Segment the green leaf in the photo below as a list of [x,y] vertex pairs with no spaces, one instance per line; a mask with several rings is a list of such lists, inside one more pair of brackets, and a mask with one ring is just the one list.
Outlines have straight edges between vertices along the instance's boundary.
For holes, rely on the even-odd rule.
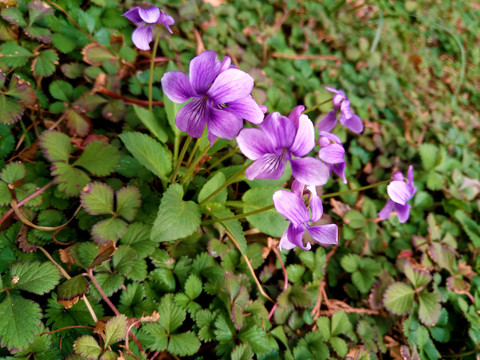
[[465,214],[465,212],[459,209],[455,211],[454,216],[461,224],[464,230],[467,234],[470,239],[476,247],[480,247],[480,228],[479,224],[478,224]]
[[24,164],[20,163],[10,163],[4,168],[0,174],[0,178],[8,184],[12,184],[20,180],[25,178],[26,174],[26,168]]
[[136,132],[128,132],[120,135],[121,140],[123,141],[126,147],[140,163],[153,173],[162,179],[166,180],[167,175],[169,174],[172,168],[172,157],[171,152],[158,142],[147,135]]
[[98,345],[97,341],[93,337],[89,335],[85,335],[77,339],[74,344],[75,353],[84,357],[89,360],[97,360],[100,355],[102,351],[101,347]]
[[66,102],[70,102],[73,98],[73,92],[74,90],[72,85],[68,82],[61,80],[56,80],[52,82],[51,82],[49,86],[49,91],[52,97],[58,100]]
[[47,28],[45,28],[37,26],[28,26],[28,27],[24,29],[25,34],[31,38],[37,40],[46,44],[49,44],[51,41],[51,31]]
[[136,263],[137,259],[137,255],[134,249],[127,245],[120,245],[117,251],[113,254],[112,261],[113,267],[120,273],[126,275],[132,271],[132,269]]
[[19,120],[22,116],[24,110],[22,105],[6,96],[0,93],[0,122],[4,124],[12,124]]
[[91,123],[87,117],[76,112],[74,109],[71,108],[67,110],[66,120],[67,120],[66,124],[72,135],[78,135],[82,137],[86,136],[90,130],[91,126]]
[[21,46],[11,42],[6,42],[0,46],[0,57],[8,66],[15,67],[19,67],[25,65],[28,61],[29,57],[35,55],[30,51],[26,49]]
[[[182,133],[180,129],[176,126],[175,122],[175,118],[178,111],[185,105],[172,102],[167,96],[163,96],[163,99],[168,122],[171,128],[175,135],[176,136],[180,135]],[[167,71],[178,70],[176,66],[173,61],[169,61],[167,68]]]
[[[101,66],[104,61],[110,61],[115,59],[115,55],[99,44],[90,43],[83,48],[82,51],[83,56],[83,60],[89,64],[95,66]],[[82,10],[82,14],[84,13]]]
[[386,308],[394,313],[399,315],[403,315],[409,313],[413,308],[414,290],[407,285],[401,282],[397,282],[390,285],[387,289],[384,296],[384,304]]
[[415,289],[422,287],[429,283],[431,281],[432,277],[428,271],[420,268],[414,267],[414,265],[409,261],[408,260],[405,264],[404,269],[406,277],[410,280]]
[[[246,218],[251,225],[264,233],[274,237],[281,237],[287,228],[288,227],[288,223],[284,217],[274,209],[270,209],[259,214],[250,216]],[[272,197],[274,192],[281,188],[275,187],[257,187],[249,190],[243,195],[242,199],[245,204],[243,211],[244,213],[249,212],[272,205],[273,203]]]
[[437,159],[439,151],[438,147],[432,144],[424,143],[420,145],[419,150],[423,166],[425,170],[430,170],[434,168],[437,163]]
[[185,237],[192,234],[196,230],[200,224],[201,218],[201,214],[198,205],[192,201],[183,201],[183,187],[178,184],[171,184],[163,195],[157,216],[151,234],[151,240],[157,242],[170,241]]
[[291,286],[278,297],[278,301],[279,305],[284,306],[288,306],[292,304],[296,306],[306,307],[311,305],[312,301],[311,295],[307,292],[305,288],[297,284]]
[[129,221],[133,221],[138,209],[141,205],[141,195],[137,187],[131,186],[126,186],[117,191],[116,196],[117,203],[116,208],[116,212],[125,219]]
[[75,39],[61,33],[54,33],[52,36],[52,44],[61,52],[67,54],[71,52],[76,46],[76,44]]
[[199,296],[201,294],[202,290],[202,283],[200,279],[197,275],[193,274],[191,274],[188,278],[185,283],[185,292],[190,299],[193,300]]
[[111,241],[116,241],[122,237],[126,232],[128,226],[126,222],[118,218],[113,217],[108,219],[103,220],[94,225],[91,232],[92,237],[97,243],[101,244],[105,244]]
[[105,329],[105,347],[106,347],[125,338],[127,327],[127,317],[122,314],[115,316],[109,320],[106,324]]
[[41,263],[39,262],[34,262],[30,263],[19,263],[12,266],[11,273],[12,277],[16,277],[17,281],[13,284],[15,288],[31,292],[36,294],[41,295],[50,291],[57,285],[60,280],[60,274],[58,268],[50,262]]
[[155,136],[160,142],[165,143],[168,139],[168,135],[163,125],[155,116],[154,113],[144,108],[142,108],[136,105],[132,105],[137,116],[148,130],[149,130],[151,134]]
[[233,351],[231,355],[231,360],[248,360],[252,359],[253,355],[253,354],[250,347],[246,344],[241,344],[237,346],[236,346]]
[[105,176],[110,175],[118,164],[121,156],[119,150],[114,146],[101,141],[93,141],[87,145],[85,149],[79,158],[73,165],[82,167],[94,175],[99,176]]
[[55,72],[56,66],[58,63],[59,58],[56,52],[52,50],[43,51],[33,60],[32,65],[33,71],[35,75],[43,77],[47,77],[51,75]]
[[[95,277],[100,286],[103,290],[107,296],[111,296],[117,291],[118,291],[124,282],[123,276],[117,273],[100,273],[95,275]],[[98,300],[102,298],[97,289],[93,285],[90,289],[91,296]]]
[[37,98],[35,91],[32,87],[29,82],[19,77],[18,75],[14,74],[11,79],[8,89],[5,93],[5,95],[11,96],[19,99],[30,105],[34,105]]
[[5,182],[1,181],[0,182],[0,206],[4,206],[11,202],[11,195],[8,186]]
[[66,134],[56,131],[44,131],[40,137],[40,145],[46,157],[52,162],[57,161],[61,161],[68,162],[69,157],[72,150],[71,139]]
[[419,306],[419,311],[418,315],[421,322],[428,326],[433,326],[438,320],[441,314],[440,295],[436,293],[429,292],[426,290],[424,290],[418,294]]
[[249,344],[254,353],[258,354],[259,353],[265,353],[269,351],[270,347],[268,339],[265,331],[258,326],[254,325],[245,329],[245,328],[238,334],[238,338],[244,343]]
[[360,257],[356,254],[348,254],[344,256],[343,256],[341,260],[340,261],[341,266],[348,272],[352,273],[356,271],[359,268],[360,264]]
[[84,187],[90,182],[90,178],[81,170],[77,169],[66,163],[58,162],[55,163],[55,167],[52,171],[52,175],[56,176],[56,180],[59,184],[58,186],[59,190],[63,192],[69,196],[75,196],[79,195]]
[[73,63],[67,63],[62,65],[61,68],[62,71],[67,78],[74,79],[79,77],[82,76],[86,66],[82,64],[75,62],[71,62]]
[[58,300],[72,300],[76,298],[76,297],[80,297],[88,292],[89,286],[88,282],[83,275],[80,274],[67,280],[58,286],[57,291],[57,296]]
[[217,312],[212,312],[206,309],[200,309],[195,314],[195,318],[197,325],[200,329],[198,333],[199,338],[203,341],[212,341],[215,337],[212,326],[217,316]]
[[113,207],[113,191],[110,186],[106,184],[98,182],[92,182],[85,187],[82,192],[80,196],[81,201],[82,205],[87,212],[92,215],[107,214],[114,214]]
[[429,171],[427,178],[427,182],[426,184],[428,189],[435,191],[436,190],[441,190],[443,185],[443,176],[435,171]]
[[171,333],[181,326],[184,321],[186,317],[186,311],[174,303],[172,294],[168,294],[162,298],[158,307],[158,311],[160,315],[158,322],[164,329],[167,333]]
[[348,347],[346,343],[342,338],[337,337],[333,337],[329,339],[330,343],[335,352],[341,357],[344,358],[347,353],[348,349]]
[[0,123],[0,157],[5,157],[14,149],[16,142],[14,137],[11,133],[8,126]]
[[173,354],[180,356],[185,356],[194,355],[200,348],[201,344],[196,335],[193,332],[189,331],[188,332],[179,334],[170,334],[168,346],[167,351]]
[[7,293],[5,298],[0,304],[0,314],[2,314],[2,321],[0,321],[0,346],[12,349],[22,349],[26,347],[33,341],[35,336],[40,329],[42,315],[40,307],[36,302],[23,298],[18,295]]
[[[202,202],[205,199],[222,185],[225,183],[225,177],[223,173],[219,172],[219,173],[215,174],[212,178],[207,181],[200,191],[198,197],[198,202]],[[210,200],[210,201],[219,203],[224,205],[227,198],[227,188],[223,189],[223,190]]]
[[27,23],[24,18],[22,12],[19,8],[14,6],[9,6],[11,7],[3,8],[1,12],[1,16],[10,23],[14,25],[18,26],[22,28],[27,26]]
[[344,312],[338,311],[337,310],[332,317],[331,324],[331,334],[332,336],[336,336],[344,334],[352,330],[352,325],[346,313]]
[[126,244],[134,248],[140,258],[144,258],[147,256],[152,254],[157,246],[158,245],[150,240],[151,225],[146,224],[138,222],[134,222],[128,227],[127,232],[120,240],[122,244]]
[[346,213],[344,218],[346,223],[352,228],[355,229],[359,229],[364,227],[365,223],[365,218],[363,214],[355,210],[351,210]]
[[168,335],[165,331],[159,324],[155,323],[148,323],[143,325],[141,330],[147,333],[150,337],[143,345],[154,351],[163,351],[167,349],[168,345]]

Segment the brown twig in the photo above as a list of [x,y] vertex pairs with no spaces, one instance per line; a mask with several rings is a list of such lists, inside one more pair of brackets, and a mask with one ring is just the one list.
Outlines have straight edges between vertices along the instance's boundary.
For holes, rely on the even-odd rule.
[[65,330],[70,329],[77,328],[94,329],[96,329],[95,328],[91,326],[77,325],[71,325],[73,326],[68,326],[58,329],[50,331],[46,331],[39,335],[41,336],[46,334],[50,334]]
[[307,54],[302,55],[296,54],[272,53],[272,57],[276,57],[281,58],[297,60],[328,60],[335,61],[339,64],[342,60],[342,59],[336,56],[333,55]]
[[[131,98],[126,97],[115,93],[103,87],[98,87],[95,91],[101,93],[115,99],[119,99],[123,100],[128,104],[134,104],[146,107],[148,107],[148,103],[149,104],[147,100],[143,100]],[[164,106],[164,102],[162,101],[152,101],[153,106]]]

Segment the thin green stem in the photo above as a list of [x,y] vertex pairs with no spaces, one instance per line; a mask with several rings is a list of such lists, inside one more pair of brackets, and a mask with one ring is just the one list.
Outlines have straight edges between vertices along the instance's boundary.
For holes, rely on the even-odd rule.
[[213,169],[219,164],[230,157],[234,155],[238,150],[239,149],[237,145],[236,147],[232,149],[232,150],[216,161],[208,168],[206,170],[207,173],[211,171]]
[[30,146],[31,144],[30,138],[29,138],[27,129],[26,128],[22,120],[23,119],[20,119],[20,123],[23,133],[25,137],[25,139],[27,146]]
[[185,166],[189,167],[191,164],[197,151],[202,140],[203,136],[199,138],[198,138],[195,143],[194,147],[187,161],[187,165]]
[[325,101],[315,105],[303,111],[304,114],[308,113],[317,109],[321,106],[333,100],[332,99],[331,97],[330,99],[326,100]]
[[[203,221],[200,225],[207,225],[219,222],[244,218],[264,212],[273,209],[274,205],[273,204],[268,206],[255,210],[245,213],[225,218],[219,219],[214,219]],[[351,193],[358,192],[379,186],[388,183],[392,180],[386,180],[377,183],[365,186],[355,189],[353,189],[337,192],[322,195],[318,196],[322,199],[343,195]]]
[[149,81],[148,86],[148,102],[149,110],[152,111],[153,109],[153,78],[154,72],[155,58],[157,50],[160,37],[160,32],[158,28],[157,30],[158,32],[155,38],[153,47],[152,49],[152,53],[150,63]]
[[199,203],[199,205],[202,205],[206,203],[213,198],[224,189],[231,184],[241,176],[244,175],[245,171],[251,163],[247,163],[236,173],[231,177],[222,185],[209,195],[209,196]]
[[209,150],[212,147],[208,144],[200,153],[193,162],[188,168],[187,172],[182,179],[180,183],[182,186],[188,181],[191,176],[195,171],[199,165],[199,164],[202,160],[204,156]]
[[179,156],[176,160],[176,165],[171,179],[171,183],[174,183],[184,157],[187,150],[192,140],[193,139],[189,136],[188,136],[183,146]]

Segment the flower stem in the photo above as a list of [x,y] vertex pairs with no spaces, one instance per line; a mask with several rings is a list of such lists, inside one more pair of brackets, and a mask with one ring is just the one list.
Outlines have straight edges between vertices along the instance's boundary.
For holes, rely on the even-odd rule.
[[189,167],[191,164],[197,151],[202,140],[203,136],[199,138],[198,138],[195,143],[194,147],[187,161],[187,165],[185,166]]
[[245,171],[251,163],[247,163],[236,173],[231,177],[223,184],[202,201],[198,205],[202,205],[206,203],[214,197],[220,192],[235,181],[241,176],[244,175]]
[[232,149],[232,150],[216,161],[210,166],[206,169],[206,171],[207,173],[211,171],[213,169],[219,164],[230,157],[234,155],[238,150],[239,149],[237,145],[236,147]]
[[[203,221],[200,225],[207,225],[212,224],[217,222],[221,222],[231,220],[244,218],[264,212],[273,209],[274,205],[273,204],[268,206],[255,210],[245,213],[225,218],[219,219],[214,219]],[[358,192],[379,186],[388,183],[392,180],[387,180],[376,183],[358,188],[337,192],[322,195],[318,196],[322,199],[333,197],[340,196],[351,193]],[[208,198],[201,202],[200,205],[208,199]]]
[[152,49],[152,53],[150,63],[149,81],[148,86],[148,102],[149,110],[152,111],[153,109],[153,80],[155,61],[155,57],[157,50],[160,37],[160,32],[159,30],[155,38],[153,47]]
[[189,167],[186,174],[185,174],[180,183],[182,186],[186,183],[197,168],[205,155],[211,147],[209,143],[205,148],[204,147],[200,153]]
[[179,156],[177,159],[173,175],[172,176],[171,182],[172,184],[174,183],[184,157],[187,150],[192,140],[193,139],[189,136],[188,136],[183,146]]
[[329,99],[324,101],[309,108],[303,111],[304,114],[311,112],[317,109],[321,106],[333,100],[332,99],[332,98]]
[[120,313],[113,303],[112,303],[99,284],[95,278],[93,274],[93,269],[89,267],[87,274],[90,279],[93,283],[101,295],[104,301],[108,304],[111,309],[117,316],[121,314]]

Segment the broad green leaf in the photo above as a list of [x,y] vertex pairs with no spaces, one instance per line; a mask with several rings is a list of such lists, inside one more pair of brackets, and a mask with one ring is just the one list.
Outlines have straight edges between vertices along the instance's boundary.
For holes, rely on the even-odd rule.
[[424,290],[418,294],[419,306],[419,310],[418,315],[421,322],[428,326],[433,326],[438,320],[441,314],[440,295],[436,293],[429,292],[426,290]]
[[[107,296],[111,296],[117,291],[118,291],[124,282],[124,278],[121,274],[115,273],[98,273],[95,277],[100,286],[103,290]],[[102,297],[98,291],[95,286],[91,286],[90,291],[91,296],[99,301]]]
[[52,97],[58,100],[66,102],[70,102],[73,98],[73,91],[74,91],[73,87],[69,82],[62,80],[56,80],[52,82],[51,82],[49,86],[49,91]]
[[427,178],[427,182],[426,184],[428,189],[435,191],[436,190],[441,190],[443,185],[443,176],[435,171],[431,170],[433,171],[429,171]]
[[[219,172],[206,182],[200,191],[198,197],[198,202],[202,202],[205,199],[222,185],[225,183],[225,178],[224,174]],[[224,205],[227,198],[227,189],[225,188],[214,197],[210,201],[219,203]]]
[[342,358],[344,358],[347,353],[348,349],[348,347],[346,343],[342,338],[338,337],[332,337],[329,341],[332,347],[337,354]]
[[147,135],[136,132],[128,132],[120,135],[121,140],[123,141],[126,147],[139,162],[149,170],[160,178],[165,179],[171,170],[172,168],[172,157],[171,152],[158,142]]
[[110,186],[106,184],[98,182],[94,182],[87,185],[83,190],[80,196],[82,205],[87,212],[92,215],[107,214],[114,214],[113,207],[113,191]]
[[424,143],[420,145],[419,150],[424,170],[430,170],[434,168],[437,163],[437,159],[439,151],[438,147],[432,144],[426,143]]
[[57,161],[61,161],[68,162],[69,157],[72,150],[71,139],[66,134],[56,131],[44,131],[40,137],[40,145],[43,151],[45,156],[52,162]]
[[4,8],[2,9],[1,14],[2,18],[6,20],[13,25],[15,25],[23,28],[27,26],[27,23],[24,18],[22,12],[18,7],[14,6],[9,6],[11,7]]
[[195,318],[197,325],[200,329],[198,333],[199,338],[204,341],[210,341],[215,338],[213,330],[213,324],[217,316],[217,312],[212,312],[206,309],[201,309],[203,310],[198,310],[195,314]]
[[120,239],[121,243],[129,245],[134,248],[137,254],[140,258],[144,258],[149,255],[153,253],[158,244],[150,240],[150,235],[152,226],[150,225],[138,222],[133,222],[135,223],[130,224],[125,235]]
[[352,228],[355,229],[359,229],[364,227],[365,226],[365,222],[366,220],[363,214],[355,210],[351,210],[346,213],[344,218],[346,223]]
[[105,244],[111,241],[116,241],[124,235],[127,230],[128,226],[126,222],[118,218],[112,217],[113,218],[106,219],[99,222],[93,226],[91,234],[93,239],[100,244]]
[[142,326],[141,331],[146,333],[149,335],[144,342],[143,346],[148,346],[149,349],[156,351],[162,351],[167,350],[169,337],[166,331],[157,323],[147,323]]
[[[167,119],[171,128],[175,135],[176,136],[180,135],[183,132],[176,126],[175,121],[176,115],[180,109],[185,105],[172,102],[166,95],[162,97],[165,105],[165,109],[167,117]],[[179,70],[176,66],[173,61],[169,61],[167,69],[167,71]]]
[[433,242],[428,249],[428,253],[432,259],[434,261],[442,268],[446,269],[453,274],[456,261],[454,251],[447,246],[445,246],[437,242]]
[[259,353],[264,353],[269,351],[270,347],[268,339],[265,331],[258,326],[254,325],[245,329],[245,328],[238,334],[238,338],[244,343],[249,344],[254,353],[258,354]]
[[136,263],[137,259],[137,255],[134,249],[127,245],[120,245],[117,251],[113,254],[112,261],[113,266],[115,270],[122,274],[126,275],[133,270],[132,269]]
[[58,283],[60,279],[60,274],[58,268],[50,262],[41,263],[37,262],[30,263],[19,263],[12,266],[11,274],[16,280],[13,285],[15,288],[41,295],[52,290]]
[[40,329],[42,315],[40,307],[37,303],[14,294],[7,293],[5,298],[0,304],[0,314],[2,314],[2,319],[0,322],[0,346],[12,349],[22,349],[28,346],[34,339],[35,335]]
[[[9,126],[0,123],[0,157],[6,157],[13,150],[16,143],[14,136],[11,134]],[[0,83],[1,81],[1,74],[0,76]]]
[[91,359],[94,360],[98,359],[102,351],[101,347],[98,344],[96,340],[92,336],[88,335],[84,335],[76,340],[74,344],[75,353],[84,357],[89,360]]
[[55,167],[52,171],[52,175],[56,176],[56,180],[59,184],[58,186],[59,190],[63,192],[69,196],[75,196],[79,195],[84,187],[90,182],[90,178],[81,170],[73,167],[69,164],[60,162],[56,162]]
[[10,163],[4,168],[0,174],[0,178],[6,183],[8,184],[12,184],[24,178],[25,178],[26,174],[27,174],[25,165],[21,163]]
[[75,39],[61,33],[54,33],[52,36],[52,44],[61,52],[67,54],[71,52],[75,47],[76,43]]
[[12,42],[6,42],[0,46],[0,56],[5,63],[9,66],[14,67],[19,67],[25,65],[28,61],[29,57],[35,55],[30,51],[24,48],[23,47]]
[[151,240],[157,242],[170,241],[185,237],[192,234],[200,225],[201,215],[198,205],[192,201],[183,201],[183,189],[181,185],[172,183],[163,195],[157,216],[151,234]]
[[310,294],[306,290],[305,288],[297,284],[295,284],[287,288],[287,290],[282,293],[278,298],[279,305],[284,306],[288,306],[292,304],[296,306],[305,307],[310,306],[312,302],[312,298]]
[[119,162],[121,157],[118,149],[114,146],[101,141],[93,141],[87,145],[85,149],[79,158],[74,164],[75,166],[79,166],[84,168],[91,173],[97,176],[106,176],[112,173]]
[[[67,78],[74,79],[79,77],[82,76],[86,66],[82,64],[75,62],[71,62],[73,63],[67,63],[62,65],[61,68],[62,71]],[[61,49],[58,50],[62,51]],[[55,38],[55,33],[54,36]]]
[[196,298],[201,294],[202,290],[202,283],[200,279],[197,275],[193,274],[191,274],[185,283],[185,292],[190,299],[192,300]]
[[[259,214],[250,216],[246,218],[251,225],[264,233],[274,237],[281,237],[287,228],[288,226],[288,221],[279,213],[274,208]],[[245,204],[243,211],[244,213],[253,211],[272,205],[273,203],[272,197],[274,192],[281,188],[275,187],[256,187],[249,190],[243,195],[242,199]]]
[[137,187],[131,186],[126,186],[117,191],[116,196],[116,213],[117,213],[124,218],[129,221],[133,221],[138,209],[141,205],[141,195]]
[[253,355],[253,354],[248,344],[241,344],[237,346],[236,346],[233,351],[231,356],[231,360],[248,360],[252,359]]
[[344,334],[352,330],[352,325],[346,313],[344,312],[338,311],[337,310],[332,317],[331,324],[331,332],[332,336],[336,336]]
[[109,320],[106,324],[105,329],[105,347],[119,341],[124,339],[126,334],[127,326],[127,320],[128,320],[126,316],[122,314],[115,316]]
[[341,266],[348,272],[352,273],[356,271],[359,268],[360,264],[360,257],[356,254],[348,254],[344,256],[343,256],[341,260],[340,261]]
[[66,120],[66,124],[70,131],[71,135],[77,135],[83,137],[87,135],[91,127],[91,123],[87,117],[78,113],[73,109],[69,108],[67,111]]
[[424,286],[430,282],[432,278],[431,274],[426,270],[420,268],[414,267],[414,265],[409,261],[408,260],[405,264],[404,269],[406,277],[408,278],[414,287],[416,289]]
[[4,124],[12,124],[19,120],[22,116],[24,111],[23,106],[16,101],[0,93],[0,122]]
[[83,275],[80,274],[67,280],[58,286],[57,291],[57,296],[58,300],[72,300],[76,298],[76,297],[80,297],[88,292],[89,286],[88,282]]
[[165,129],[163,124],[155,116],[152,112],[144,108],[142,108],[136,105],[132,105],[136,114],[141,121],[145,126],[160,142],[165,143],[168,139],[168,135]]
[[396,282],[389,286],[386,291],[384,297],[384,304],[386,308],[394,313],[399,315],[403,315],[409,313],[413,308],[414,290],[404,283]]
[[173,354],[180,356],[187,356],[196,354],[200,348],[201,344],[194,332],[188,331],[189,332],[178,334],[170,334],[168,346],[167,351]]
[[56,52],[52,50],[45,50],[40,53],[32,62],[32,66],[34,74],[41,77],[47,77],[51,75],[55,72],[56,66],[58,63],[59,58]]
[[164,329],[167,333],[171,333],[181,326],[184,321],[186,317],[186,313],[187,312],[174,303],[172,294],[168,294],[162,298],[158,307],[158,311],[160,315],[158,322]]

